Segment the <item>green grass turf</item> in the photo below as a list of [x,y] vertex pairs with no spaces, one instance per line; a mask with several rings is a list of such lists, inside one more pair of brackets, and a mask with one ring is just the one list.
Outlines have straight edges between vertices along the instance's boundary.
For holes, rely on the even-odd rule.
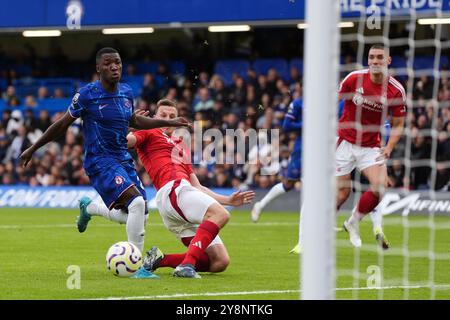
[[[126,239],[125,227],[98,217],[93,217],[85,234],[79,234],[75,225],[78,210],[40,209],[12,209],[2,208],[0,212],[0,299],[82,299],[116,297],[151,299],[299,299],[299,256],[288,253],[297,240],[298,214],[264,212],[259,223],[252,223],[248,212],[233,211],[231,221],[220,233],[229,251],[232,263],[225,272],[218,274],[202,273],[202,279],[180,279],[171,277],[171,269],[163,268],[156,272],[162,279],[152,280],[117,278],[105,269],[105,254],[112,244]],[[403,273],[406,259],[395,251],[403,248],[404,231],[401,217],[385,217],[385,230],[394,248],[383,255],[378,255],[369,219],[361,224],[363,250],[355,251],[348,242],[346,233],[338,232],[337,268],[337,298],[348,299],[404,299],[429,299],[432,292],[429,288],[412,288],[407,291],[397,287],[405,284]],[[185,252],[184,248],[164,226],[158,214],[152,211],[146,234],[146,248],[157,244],[164,253]],[[408,274],[410,285],[426,286],[430,276],[430,262],[428,258],[410,257]],[[430,231],[427,227],[409,228],[408,247],[413,252],[430,249]],[[434,263],[434,283],[438,285],[450,285],[450,260],[436,259]],[[368,266],[380,266],[384,281],[381,285],[391,288],[383,290],[367,290]],[[434,249],[436,253],[450,253],[450,233],[448,228],[434,232]],[[81,273],[81,289],[67,289],[67,268],[72,265],[80,266]],[[450,287],[435,290],[434,299],[450,299]],[[427,217],[408,217],[408,223],[427,222]],[[436,225],[449,224],[450,218],[435,217]],[[359,281],[353,275],[355,262],[359,269]],[[344,216],[339,216],[338,224],[342,223]],[[359,290],[349,290],[354,286],[362,288]]]

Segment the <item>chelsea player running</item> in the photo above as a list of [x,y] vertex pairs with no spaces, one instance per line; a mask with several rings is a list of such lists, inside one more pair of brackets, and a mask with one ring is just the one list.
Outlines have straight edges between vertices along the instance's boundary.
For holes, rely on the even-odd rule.
[[[135,169],[132,158],[128,151],[126,138],[129,126],[136,129],[151,129],[161,127],[176,127],[189,125],[185,119],[179,118],[172,120],[157,119],[145,117],[134,113],[132,88],[128,85],[120,82],[122,72],[122,62],[119,54],[115,49],[106,47],[98,51],[96,55],[96,70],[99,74],[100,80],[88,84],[80,89],[73,98],[72,102],[64,116],[49,127],[36,143],[22,153],[20,157],[23,166],[27,165],[36,150],[65,133],[70,125],[80,116],[83,122],[84,147],[85,151],[84,168],[92,185],[100,195],[104,203],[91,203],[90,198],[81,198],[80,203],[80,216],[77,222],[79,232],[84,232],[91,217],[87,212],[86,207],[91,205],[106,218],[122,223],[126,223],[128,241],[136,245],[142,252],[144,247],[144,240],[146,216],[146,194]],[[155,277],[152,273],[148,273],[148,278]]]
[[293,189],[296,181],[300,181],[301,171],[301,157],[302,137],[301,133],[302,127],[302,109],[303,107],[301,98],[296,98],[291,103],[285,116],[282,127],[285,132],[298,132],[293,151],[289,160],[287,171],[284,176],[283,181],[273,186],[269,192],[260,201],[256,202],[251,212],[251,218],[253,222],[257,222],[263,210],[267,204],[279,196]]

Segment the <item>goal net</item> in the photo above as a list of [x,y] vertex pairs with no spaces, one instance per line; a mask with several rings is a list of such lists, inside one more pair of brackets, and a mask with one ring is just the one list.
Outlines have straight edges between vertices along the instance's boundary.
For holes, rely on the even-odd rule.
[[[315,118],[310,113],[321,112],[323,121],[330,117],[330,111],[311,97],[318,94],[307,82],[314,82],[314,77],[330,64],[325,63],[313,71],[305,70],[305,88],[303,181],[304,185],[303,199],[305,208],[301,218],[304,225],[304,253],[301,259],[301,298],[374,299],[450,299],[450,196],[448,192],[450,173],[450,84],[448,80],[450,64],[450,5],[448,1],[354,1],[340,0],[340,21],[334,29],[339,39],[338,57],[331,47],[328,53],[329,59],[339,59],[339,81],[328,72],[328,82],[322,85],[322,91],[333,91],[351,72],[368,69],[368,52],[373,44],[382,44],[393,58],[388,70],[395,87],[404,87],[406,112],[402,136],[385,163],[388,187],[382,189],[379,204],[370,214],[360,215],[359,229],[362,245],[356,248],[349,240],[349,234],[342,228],[344,221],[349,219],[354,208],[359,209],[360,198],[372,188],[368,178],[356,168],[351,174],[351,194],[332,219],[335,226],[324,224],[320,217],[331,217],[329,212],[320,213],[327,205],[308,204],[311,193],[336,187],[331,179],[319,176],[315,182],[308,178],[308,171],[331,171],[337,168],[322,167],[307,158],[325,157],[329,165],[335,166],[335,154],[306,143],[321,131],[313,131],[307,121]],[[366,96],[363,92],[353,92],[350,98],[355,104],[355,120],[353,124],[357,131],[381,132],[381,148],[392,138],[395,113],[383,112],[381,126],[366,124],[364,108],[381,97]],[[315,21],[307,16],[305,67],[315,59],[308,55],[308,34],[326,30],[314,26]],[[326,123],[321,126],[322,134],[328,134],[329,147],[336,149],[336,132],[323,131],[325,126],[335,129],[337,124]],[[330,211],[335,215],[335,193],[322,191],[323,201],[334,207]],[[322,12],[337,10],[332,2],[319,4],[307,0],[306,6],[321,6]],[[322,292],[311,291],[312,283],[325,277],[331,286],[322,286]],[[312,41],[323,43],[328,36],[315,34]],[[385,85],[380,96],[388,97],[392,88]],[[385,246],[377,235],[380,224]],[[380,99],[384,107],[394,103]],[[354,99],[356,94],[362,99],[360,103]],[[364,89],[363,79],[357,87]],[[318,246],[312,249],[307,248],[317,242]],[[355,144],[363,140],[361,133]],[[338,119],[332,111],[333,121]],[[326,236],[327,232],[334,236]]]

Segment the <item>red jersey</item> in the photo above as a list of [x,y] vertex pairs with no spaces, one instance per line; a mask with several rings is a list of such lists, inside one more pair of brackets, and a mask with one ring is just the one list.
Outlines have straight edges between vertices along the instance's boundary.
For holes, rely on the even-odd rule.
[[403,117],[406,113],[406,95],[403,86],[396,80],[390,76],[387,86],[382,84],[376,84],[370,78],[369,69],[351,72],[342,82],[339,88],[339,93],[345,98],[345,103],[343,113],[339,121],[338,130],[339,137],[346,140],[351,143],[365,147],[379,147],[381,139],[381,129],[384,125],[384,121],[389,114],[395,117]]
[[192,166],[190,160],[190,151],[183,142],[181,138],[173,138],[163,132],[159,127],[155,129],[137,131],[133,133],[137,140],[136,145],[137,153],[146,170],[153,182],[156,189],[158,190],[170,181],[178,179],[185,179],[190,181],[190,174],[193,173]]

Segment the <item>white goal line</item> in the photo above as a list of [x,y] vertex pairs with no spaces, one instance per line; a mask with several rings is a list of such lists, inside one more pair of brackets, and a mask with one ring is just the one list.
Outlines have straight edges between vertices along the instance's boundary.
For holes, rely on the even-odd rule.
[[[217,292],[195,293],[180,293],[168,295],[159,295],[137,296],[108,297],[103,298],[85,299],[88,300],[131,300],[154,299],[174,299],[179,298],[202,297],[216,297],[220,296],[245,295],[279,294],[301,293],[301,290],[264,290],[260,291],[248,291],[226,292]],[[431,289],[430,285],[401,285],[397,286],[372,287],[340,288],[336,288],[335,291],[358,291],[379,290],[402,289]],[[434,285],[432,288],[442,290],[450,290],[450,284],[441,284],[439,285]]]

